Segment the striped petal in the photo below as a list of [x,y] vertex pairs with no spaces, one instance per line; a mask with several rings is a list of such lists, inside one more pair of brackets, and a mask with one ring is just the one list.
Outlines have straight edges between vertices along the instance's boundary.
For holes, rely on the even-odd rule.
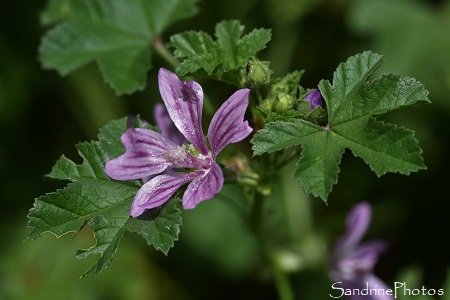
[[242,89],[237,91],[226,101],[222,105],[213,117],[209,127],[208,135],[214,159],[222,149],[229,144],[238,142],[246,138],[253,130],[244,119],[244,115],[248,106],[249,101],[248,98],[250,90],[248,89]]
[[204,155],[208,155],[208,150],[202,129],[201,123],[202,119],[203,93],[201,86],[194,81],[186,82],[181,82],[179,78],[173,73],[163,68],[160,68],[158,76],[160,93],[167,109],[169,115],[175,125],[188,141],[192,144]]
[[169,200],[172,195],[184,184],[196,177],[196,174],[191,173],[191,174],[176,172],[156,176],[146,183],[140,188],[135,196],[131,206],[130,213],[131,217],[136,217],[142,214],[145,210],[160,206]]
[[182,201],[184,209],[191,209],[195,207],[200,202],[214,198],[215,196],[222,188],[224,180],[223,173],[219,165],[213,162],[211,168],[205,175],[194,180],[190,183],[183,197]]
[[118,158],[108,161],[105,166],[105,173],[110,177],[116,180],[132,180],[139,179],[162,172],[171,164],[164,159],[163,155],[166,151],[176,145],[159,134],[151,130],[140,128],[129,128],[121,137],[122,142],[126,148],[126,152]]

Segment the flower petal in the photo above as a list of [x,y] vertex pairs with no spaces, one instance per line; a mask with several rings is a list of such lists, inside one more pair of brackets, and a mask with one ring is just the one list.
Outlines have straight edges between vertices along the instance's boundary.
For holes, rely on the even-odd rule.
[[370,204],[366,202],[361,202],[353,207],[347,217],[346,222],[346,232],[344,236],[340,239],[337,242],[334,250],[337,256],[345,256],[349,252],[353,251],[361,240],[367,230],[370,223],[371,219],[372,210]]
[[172,121],[165,107],[162,103],[157,103],[154,107],[154,118],[157,126],[161,131],[162,136],[166,137],[173,142],[178,145],[182,145],[188,142]]
[[166,169],[171,164],[164,159],[163,155],[167,150],[176,145],[159,134],[151,130],[140,128],[129,128],[121,137],[122,142],[126,148],[126,152],[118,158],[108,161],[105,166],[105,173],[110,177],[116,180],[129,180],[140,179],[150,175],[158,174]]
[[179,78],[173,73],[163,68],[160,68],[158,77],[160,93],[167,109],[169,115],[175,125],[188,141],[194,145],[202,154],[206,155],[208,154],[208,150],[201,125],[203,102],[203,92],[201,86],[194,81],[186,82],[181,82]]
[[185,193],[184,194],[182,201],[184,209],[191,209],[195,207],[200,202],[214,198],[215,196],[222,188],[224,180],[223,173],[219,165],[215,163],[213,163],[211,168],[207,174],[201,177],[194,180],[189,184]]
[[357,247],[355,250],[345,257],[339,260],[336,265],[336,269],[340,270],[346,273],[360,274],[367,273],[371,272],[378,261],[379,257],[381,253],[386,251],[388,247],[386,243],[382,241],[375,240],[373,241],[367,242]]
[[213,157],[215,158],[220,151],[228,144],[238,142],[246,138],[253,130],[243,118],[249,102],[248,98],[250,90],[248,89],[242,89],[237,91],[226,101],[222,105],[213,117],[208,130],[208,138],[211,145]]
[[197,177],[195,173],[190,174],[178,172],[173,172],[162,175],[156,176],[142,186],[135,196],[131,206],[130,213],[131,217],[136,217],[142,214],[145,210],[157,207],[167,202],[174,193],[185,183]]

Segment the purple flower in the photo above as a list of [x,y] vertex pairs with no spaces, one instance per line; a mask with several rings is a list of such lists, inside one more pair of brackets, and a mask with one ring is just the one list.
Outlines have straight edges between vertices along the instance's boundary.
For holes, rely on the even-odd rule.
[[[347,216],[346,223],[346,234],[338,240],[333,251],[332,262],[333,271],[329,275],[334,282],[341,282],[340,286],[345,289],[383,289],[385,292],[388,288],[384,282],[373,274],[373,269],[378,260],[379,255],[387,249],[387,245],[384,241],[374,240],[361,243],[361,240],[365,234],[370,223],[372,210],[370,204],[363,202],[356,205]],[[352,295],[347,299],[356,300],[389,300],[394,298],[383,293],[376,293],[376,295]]]
[[163,104],[157,103],[154,108],[154,118],[157,126],[161,131],[161,135],[177,144],[178,145],[182,145],[188,143],[186,139],[181,133],[172,121],[167,110]]
[[[122,135],[121,140],[127,150],[123,155],[106,163],[105,171],[108,176],[117,180],[132,180],[146,178],[151,178],[138,191],[131,206],[131,216],[136,217],[142,214],[145,210],[160,206],[164,203],[183,185],[190,182],[183,196],[182,202],[185,209],[191,209],[204,200],[212,199],[222,188],[224,179],[222,171],[216,161],[217,156],[222,149],[229,144],[238,142],[245,139],[253,130],[243,118],[248,105],[249,89],[242,89],[237,91],[226,101],[222,105],[214,115],[209,126],[208,134],[209,148],[203,133],[201,122],[203,102],[203,92],[201,86],[194,81],[188,82],[183,82],[173,73],[165,69],[160,69],[158,77],[159,83],[159,90],[171,120],[183,137],[182,139],[166,120],[163,111],[156,110],[156,120],[163,134],[141,128],[130,128]],[[184,138],[189,144],[182,144]]]
[[319,90],[317,89],[316,89],[307,94],[304,98],[305,100],[310,102],[310,111],[311,111],[320,106],[321,107],[323,108],[324,106],[324,100]]

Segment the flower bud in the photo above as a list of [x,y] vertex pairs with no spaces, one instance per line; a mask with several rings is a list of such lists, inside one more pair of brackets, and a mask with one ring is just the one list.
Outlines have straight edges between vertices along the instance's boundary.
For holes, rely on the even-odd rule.
[[282,113],[287,111],[291,109],[293,109],[295,103],[295,99],[291,96],[287,94],[278,94],[275,103],[275,107],[274,111],[278,113]]
[[246,68],[242,70],[241,75],[243,84],[249,87],[262,86],[269,85],[271,76],[271,71],[269,67],[269,62],[265,61],[261,61],[254,59],[247,63]]
[[318,107],[324,108],[325,104],[324,100],[319,90],[317,88],[309,93],[303,99],[309,102],[310,102],[310,111],[312,111]]

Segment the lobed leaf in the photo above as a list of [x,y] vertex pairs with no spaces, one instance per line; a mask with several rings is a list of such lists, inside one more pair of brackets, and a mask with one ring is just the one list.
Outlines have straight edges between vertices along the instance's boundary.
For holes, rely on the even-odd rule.
[[43,67],[57,70],[60,74],[64,76],[88,63],[93,61],[97,62],[105,80],[118,94],[130,93],[145,88],[147,70],[151,69],[151,52],[150,47],[152,39],[159,35],[169,26],[179,20],[190,17],[196,13],[196,0],[151,0],[147,1],[131,0],[119,0],[115,1],[101,0],[52,0],[42,15],[42,21],[47,24],[62,21],[42,37],[39,54]]
[[115,181],[106,176],[104,169],[105,162],[111,158],[123,153],[124,148],[120,141],[120,136],[125,130],[125,119],[113,121],[102,128],[99,137],[100,141],[80,143],[77,147],[79,154],[83,159],[82,165],[78,165],[64,156],[59,159],[47,176],[53,179],[70,180],[69,184],[64,188],[37,198],[28,216],[29,238],[38,238],[43,232],[51,232],[58,237],[71,232],[75,234],[88,223],[96,239],[96,244],[88,249],[78,250],[76,254],[76,258],[84,258],[92,254],[100,254],[100,258],[84,275],[94,276],[110,265],[124,231],[137,232],[145,238],[149,244],[166,254],[178,237],[179,229],[181,222],[181,212],[178,206],[178,200],[174,200],[163,207],[148,212],[152,217],[146,220],[139,220],[130,218],[130,207],[133,199],[141,184],[137,181]]
[[238,59],[238,48],[239,40],[242,35],[244,30],[244,26],[238,21],[232,20],[234,21],[225,21],[220,23],[216,25],[215,31],[215,35],[217,38],[217,42],[221,51],[221,58],[224,65],[225,70],[231,69],[235,69],[239,66]]
[[337,183],[339,170],[339,165],[344,149],[340,144],[331,141],[333,132],[327,131],[321,131],[314,135],[309,136],[304,142],[303,150],[301,156],[296,165],[293,177],[298,180],[306,193],[310,193],[325,200],[332,189],[332,186]]
[[272,122],[266,125],[265,128],[257,132],[252,139],[254,155],[261,155],[264,153],[269,153],[293,146],[301,144],[305,141],[305,138],[311,135],[316,134],[321,131],[321,127],[303,120],[297,120],[294,122],[286,122],[282,121]]
[[120,119],[109,122],[107,126],[100,128],[98,136],[102,151],[105,156],[105,161],[115,158],[119,156],[125,152],[125,148],[120,139],[121,135],[125,132],[126,128],[126,121],[125,117]]
[[382,62],[383,57],[371,52],[365,52],[349,58],[345,63],[340,64],[333,76],[333,85],[323,79],[320,83],[319,88],[325,100],[328,113],[327,125],[322,127],[304,120],[298,119],[290,122],[278,121],[267,124],[265,128],[257,132],[252,139],[254,155],[259,155],[276,151],[293,146],[302,145],[303,149],[293,177],[298,179],[305,191],[326,200],[326,199],[337,179],[341,157],[345,149],[350,149],[354,155],[363,159],[378,176],[391,172],[405,174],[425,168],[421,155],[422,151],[412,131],[395,125],[377,121],[375,117],[406,106],[428,102],[427,93],[423,85],[414,79],[391,74],[384,74],[372,81],[367,81],[368,78]]
[[339,65],[333,76],[333,86],[328,81],[322,80],[319,84],[319,88],[326,102],[330,123],[335,124],[340,122],[344,122],[353,117],[352,114],[353,109],[358,109],[361,101],[360,99],[359,90],[369,76],[382,64],[383,56],[368,51],[349,58],[346,62]]
[[256,53],[265,48],[266,44],[271,40],[271,31],[267,29],[256,29],[243,37],[244,27],[239,21],[233,20],[219,22],[215,28],[215,40],[205,32],[199,32],[189,31],[173,35],[170,39],[170,44],[174,49],[174,55],[178,58],[182,59],[180,66],[176,70],[178,74],[183,75],[201,70],[203,70],[209,75],[217,75],[231,70],[235,70],[246,65],[250,58],[256,55]]
[[168,203],[162,208],[157,208],[143,214],[143,219],[130,219],[126,228],[128,231],[137,233],[146,239],[148,245],[153,245],[156,249],[161,251],[167,255],[169,249],[173,247],[174,243],[178,238],[179,228],[182,223],[181,214],[180,198],[175,198]]
[[108,178],[104,172],[105,171],[97,166],[103,164],[106,160],[99,143],[97,142],[85,142],[77,145],[78,153],[83,159],[82,165],[77,165],[72,161],[64,156],[63,156],[56,162],[51,171],[47,176],[54,179],[59,179],[72,180],[84,178],[96,178],[104,180],[108,180]]
[[170,40],[171,45],[175,48],[174,55],[179,58],[190,58],[181,62],[176,71],[180,74],[192,73],[202,68],[203,68],[210,76],[217,66],[217,61],[219,61],[219,49],[217,45],[209,35],[203,32],[188,31],[183,33],[172,36]]
[[[368,119],[363,119],[359,122],[355,121],[350,124],[343,124],[334,130],[339,143],[349,148],[355,156],[361,157],[379,177],[388,172],[396,172],[405,174],[425,168],[421,155],[422,151],[419,146],[417,141],[414,137],[414,132],[410,130],[391,124],[386,123],[370,118]],[[360,126],[361,129],[357,131],[353,128]]]

